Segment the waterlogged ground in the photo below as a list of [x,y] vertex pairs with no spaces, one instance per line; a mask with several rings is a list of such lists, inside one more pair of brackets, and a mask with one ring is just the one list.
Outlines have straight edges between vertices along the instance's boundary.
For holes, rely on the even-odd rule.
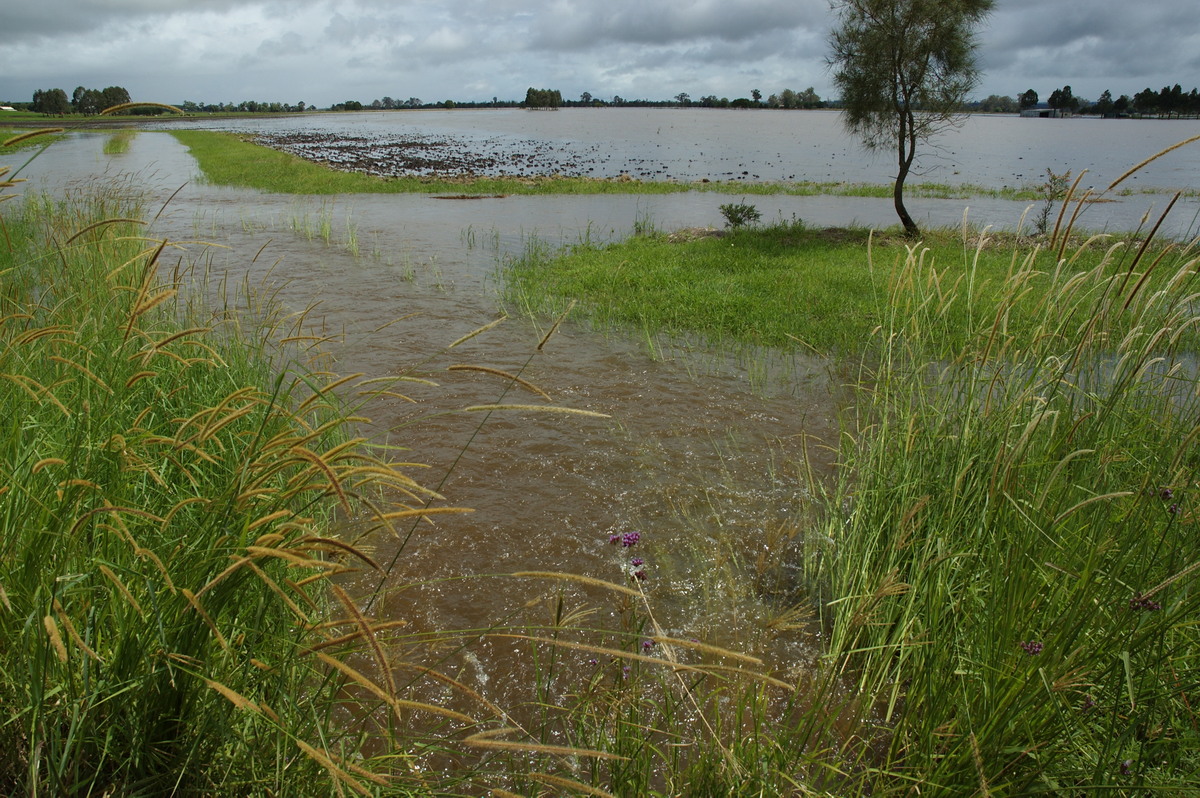
[[[538,349],[553,320],[513,317],[449,350],[448,345],[499,318],[500,264],[535,238],[553,245],[625,235],[650,212],[635,202],[597,206],[572,197],[455,202],[408,196],[313,200],[198,185],[189,155],[167,135],[142,133],[123,160],[100,156],[101,135],[74,139],[28,176],[80,187],[136,167],[137,176],[119,183],[150,188],[149,216],[160,213],[147,233],[181,243],[179,269],[190,270],[212,306],[252,318],[235,294],[244,286],[306,316],[302,332],[327,339],[307,353],[314,368],[346,374],[423,380],[396,383],[385,398],[363,395],[382,386],[349,383],[344,390],[375,442],[396,447],[395,459],[418,463],[411,476],[446,497],[434,504],[474,510],[403,528],[404,538],[375,535],[363,542],[379,562],[391,564],[385,579],[365,575],[353,583],[364,598],[383,587],[374,614],[409,622],[404,633],[419,637],[552,621],[560,592],[569,610],[594,610],[584,626],[617,629],[630,618],[612,593],[508,575],[520,571],[555,571],[631,584],[638,569],[656,616],[668,634],[767,655],[770,670],[789,671],[809,662],[813,641],[802,623],[784,632],[765,632],[783,604],[802,598],[786,553],[799,544],[813,484],[798,465],[808,453],[817,478],[830,476],[839,386],[848,378],[829,363],[813,357],[765,352],[718,354],[703,347],[594,331],[567,318]],[[527,695],[529,644],[487,637],[463,652],[441,638],[412,653],[427,665],[431,649],[451,658],[445,667],[500,704]],[[577,408],[603,417],[523,410],[485,412],[463,408],[496,403]],[[483,367],[518,374],[551,400],[489,372],[459,366]],[[610,537],[637,531],[641,541],[633,548],[609,545]],[[567,669],[594,667],[590,654],[567,658]]]
[[[807,665],[816,647],[803,619],[783,617],[784,608],[805,598],[788,562],[801,541],[813,483],[830,476],[840,386],[853,380],[840,366],[805,356],[753,352],[730,356],[677,342],[646,342],[627,334],[602,334],[568,320],[538,349],[552,319],[531,323],[518,315],[450,350],[447,345],[499,318],[499,266],[535,238],[555,246],[626,236],[637,224],[673,228],[720,225],[721,196],[684,194],[663,196],[533,197],[456,201],[409,195],[339,197],[325,200],[205,187],[184,149],[165,133],[142,133],[123,156],[103,156],[104,133],[74,136],[31,164],[24,175],[55,190],[108,179],[151,191],[150,216],[166,203],[148,233],[185,243],[179,265],[192,268],[215,308],[244,284],[305,316],[305,331],[325,337],[312,365],[338,373],[425,380],[395,384],[391,398],[365,396],[379,384],[346,387],[374,441],[397,448],[396,458],[425,465],[411,474],[446,497],[437,504],[473,508],[471,515],[446,515],[404,530],[401,538],[375,536],[365,542],[390,569],[382,582],[366,575],[354,584],[365,598],[382,588],[374,614],[407,622],[404,633],[423,643],[410,656],[428,664],[429,656],[501,705],[524,696],[533,671],[529,644],[483,635],[496,626],[548,624],[565,613],[589,628],[618,628],[643,619],[606,591],[510,574],[523,571],[566,572],[630,585],[638,569],[656,617],[668,634],[762,655],[769,671],[792,674]],[[818,225],[895,223],[889,201],[840,198],[755,197],[765,219],[799,217]],[[455,365],[515,372],[549,396],[551,405],[604,414],[605,418],[531,411],[467,411],[463,408],[496,403],[548,404],[545,398],[485,371]],[[1144,197],[1087,211],[1101,223],[1133,227],[1157,199]],[[1014,227],[1024,203],[973,202],[969,217],[977,223]],[[951,225],[963,218],[963,202],[922,200],[912,206],[928,222]],[[447,630],[475,630],[468,650],[440,636]],[[569,670],[604,667],[587,654],[564,657]],[[608,541],[636,530],[640,542],[628,549]],[[244,315],[244,301],[232,298],[227,306]]]

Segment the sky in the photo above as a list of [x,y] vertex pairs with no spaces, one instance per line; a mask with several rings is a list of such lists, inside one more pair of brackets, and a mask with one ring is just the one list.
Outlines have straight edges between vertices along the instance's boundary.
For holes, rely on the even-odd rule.
[[[828,0],[0,0],[0,101],[29,101],[35,89],[122,86],[138,101],[215,103],[254,100],[326,106],[342,101],[416,97],[426,102],[523,99],[528,87],[557,89],[569,100],[587,92],[597,98],[668,99],[684,91],[691,96],[746,97],[756,88],[766,97],[787,88],[799,91],[811,86],[826,99],[833,94],[826,64],[827,38],[835,19]],[[1032,87],[1044,101],[1054,89],[1070,84],[1076,97],[1093,100],[1108,88],[1114,97],[1180,83],[1185,92],[1200,84],[1200,33],[1195,0],[996,0],[994,12],[977,33],[983,77],[973,96],[1016,95]]]

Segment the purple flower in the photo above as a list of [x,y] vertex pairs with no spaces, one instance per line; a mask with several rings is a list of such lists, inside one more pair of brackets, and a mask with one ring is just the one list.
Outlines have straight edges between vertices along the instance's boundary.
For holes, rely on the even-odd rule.
[[1132,598],[1129,602],[1130,609],[1134,610],[1157,611],[1162,609],[1162,605],[1147,597],[1143,597],[1139,594]]
[[639,581],[645,581],[646,577],[646,574],[644,570],[637,570],[632,573],[633,578]]
[[1121,775],[1126,776],[1131,774],[1133,762],[1129,759],[1123,760],[1120,765],[1120,769]]
[[1165,487],[1160,490],[1159,495],[1161,499],[1165,501],[1169,500],[1173,498],[1173,490],[1169,487]]
[[641,537],[640,532],[634,531],[623,534],[620,538],[621,545],[626,548],[632,547],[639,542]]
[[1021,647],[1029,656],[1034,656],[1040,653],[1044,647],[1041,642],[1033,641],[1019,643]]
[[1168,512],[1173,515],[1179,514],[1180,510],[1180,505],[1177,503],[1172,503],[1168,508]]
[[636,568],[644,565],[644,559],[639,557],[635,557],[631,559],[631,565]]
[[648,651],[654,647],[654,641],[650,640],[644,640],[642,643],[642,647],[643,651]]
[[609,536],[609,541],[610,545],[616,545],[621,542],[621,536],[615,534]]
[[1094,699],[1091,695],[1085,695],[1082,704],[1081,708],[1084,712],[1089,711],[1097,705]]

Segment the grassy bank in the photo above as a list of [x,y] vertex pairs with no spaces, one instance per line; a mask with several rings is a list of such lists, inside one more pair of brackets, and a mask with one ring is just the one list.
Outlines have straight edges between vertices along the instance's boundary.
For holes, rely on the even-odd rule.
[[[816,608],[823,640],[822,654],[804,679],[811,704],[792,706],[769,740],[748,736],[774,774],[766,794],[789,794],[784,773],[795,779],[795,794],[862,795],[1000,795],[1181,794],[1200,780],[1200,541],[1195,534],[1200,480],[1196,302],[1200,261],[1192,247],[1110,239],[1071,242],[987,241],[938,232],[919,245],[886,236],[785,225],[693,240],[654,235],[603,248],[582,246],[556,256],[535,248],[511,268],[510,300],[545,309],[576,298],[602,323],[678,332],[694,330],[719,341],[781,344],[797,339],[861,365],[850,385],[855,400],[844,415],[837,485],[818,502],[825,520],[807,525],[793,598]],[[758,723],[772,709],[748,702],[746,716]]]
[[[443,179],[411,177],[385,178],[337,170],[250,142],[234,134],[205,131],[171,131],[188,148],[208,180],[214,184],[247,187],[269,192],[308,194],[395,193],[464,194],[474,195],[539,194],[661,194],[694,191],[744,195],[891,197],[892,186],[833,182],[744,183],[740,181],[679,183],[674,182],[560,177]],[[956,186],[928,183],[909,186],[910,197],[946,198],[989,197],[1031,200],[1039,197],[1036,188],[994,190],[979,186]]]
[[[872,234],[864,229],[816,229],[794,222],[754,229],[745,228],[727,233],[637,236],[611,246],[582,245],[560,254],[534,243],[508,269],[507,301],[521,309],[554,313],[569,300],[581,300],[581,310],[602,326],[623,326],[653,333],[696,332],[721,343],[779,346],[803,345],[825,353],[856,357],[862,354],[897,299],[916,305],[926,302],[940,307],[929,342],[945,356],[957,351],[968,341],[975,324],[994,321],[1022,341],[1037,333],[1036,315],[1048,300],[1054,277],[1100,267],[1112,274],[1130,268],[1141,242],[1100,237],[1062,252],[1070,261],[1059,266],[1060,245],[1017,247],[1011,235],[982,239],[970,231],[931,231],[917,244],[891,232]],[[1161,254],[1163,263],[1147,269],[1148,290],[1156,290],[1182,256],[1174,247],[1162,246],[1141,257],[1143,269]],[[1026,295],[1022,304],[1003,305],[1005,283],[1022,278]],[[916,280],[905,264],[913,257],[928,267]]]
[[[807,553],[809,578],[826,596],[819,604],[828,639],[827,666],[853,683],[850,693],[871,706],[853,733],[862,782],[876,795],[919,783],[924,795],[1121,795],[1186,794],[1200,780],[1200,632],[1200,540],[1196,536],[1200,397],[1195,356],[1197,261],[1193,256],[1165,264],[1154,288],[1143,278],[1155,267],[1145,260],[1115,269],[1108,263],[1013,275],[996,288],[996,312],[969,325],[967,340],[950,359],[928,362],[928,352],[939,350],[944,309],[969,290],[967,282],[936,297],[909,292],[908,285],[931,285],[931,267],[907,257],[888,295],[890,311],[869,347],[878,363],[860,376],[859,403],[847,421],[841,482],[827,503],[829,521]],[[1018,330],[1001,323],[1018,309],[1026,318]]]

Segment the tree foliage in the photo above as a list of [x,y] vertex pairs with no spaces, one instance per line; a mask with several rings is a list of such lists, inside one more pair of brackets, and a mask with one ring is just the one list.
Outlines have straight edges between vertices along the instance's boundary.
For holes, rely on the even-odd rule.
[[1080,100],[1074,96],[1072,88],[1069,84],[1060,89],[1055,89],[1051,94],[1048,100],[1048,105],[1053,109],[1065,111],[1076,111],[1080,106]]
[[560,90],[540,89],[535,89],[531,87],[528,88],[525,101],[523,105],[528,108],[558,108],[562,103],[562,98]]
[[59,88],[44,90],[37,90],[33,93],[31,106],[33,111],[49,115],[64,115],[71,110],[68,98],[64,90]]
[[979,80],[974,29],[993,8],[994,0],[837,0],[838,23],[829,38],[831,51],[828,61],[843,104],[843,120],[848,130],[870,150],[894,148],[898,166],[893,195],[896,211],[908,235],[915,236],[920,231],[903,204],[903,184],[913,165],[918,145],[961,121],[963,102]]

